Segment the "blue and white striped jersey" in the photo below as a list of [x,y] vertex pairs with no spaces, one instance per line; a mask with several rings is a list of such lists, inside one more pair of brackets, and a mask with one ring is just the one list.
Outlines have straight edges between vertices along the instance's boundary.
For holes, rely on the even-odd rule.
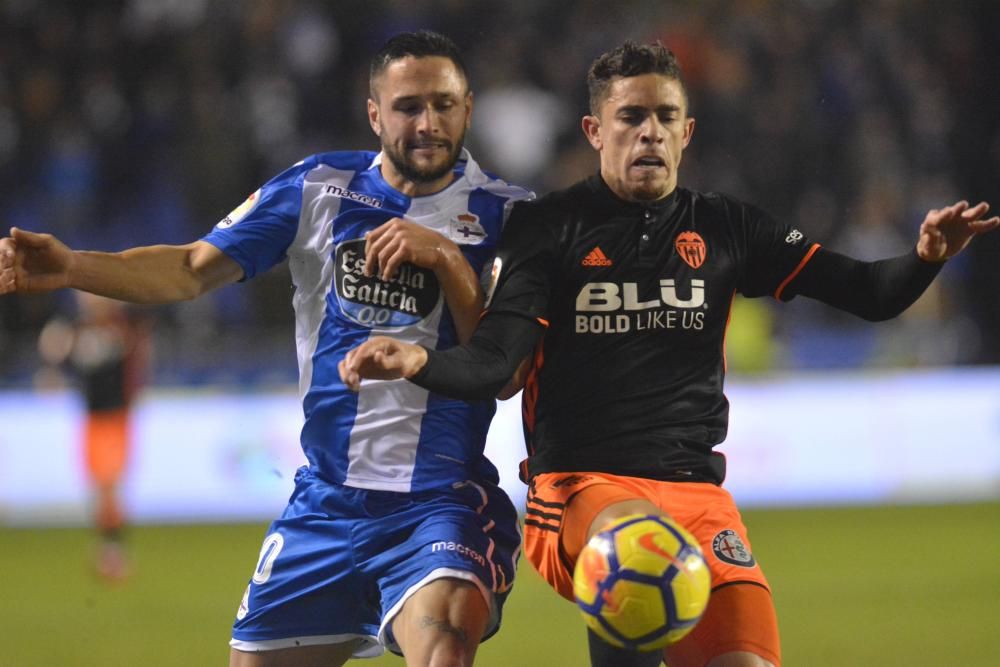
[[347,351],[374,335],[389,336],[435,349],[453,346],[458,340],[443,294],[432,271],[406,264],[390,282],[364,276],[364,234],[393,217],[404,217],[453,239],[478,274],[490,270],[498,239],[513,202],[533,194],[484,173],[464,149],[455,169],[456,179],[444,190],[429,196],[409,197],[392,188],[380,175],[381,154],[357,151],[324,153],[310,157],[270,180],[203,238],[240,264],[247,279],[288,258],[295,291],[296,340],[304,418],[301,443],[313,472],[329,481],[355,487],[403,492],[416,492],[472,478],[496,478],[496,469],[482,456],[487,432],[496,401],[466,402],[443,398],[406,381],[364,381],[359,393],[350,392],[339,380],[337,365]]

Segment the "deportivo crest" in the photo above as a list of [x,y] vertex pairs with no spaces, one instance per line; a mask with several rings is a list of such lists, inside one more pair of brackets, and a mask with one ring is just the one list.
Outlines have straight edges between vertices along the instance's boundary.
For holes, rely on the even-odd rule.
[[223,229],[230,227],[240,222],[246,215],[252,211],[260,200],[261,189],[258,189],[221,221],[216,226]]
[[440,295],[439,282],[432,271],[407,263],[400,266],[395,276],[388,281],[364,274],[365,262],[365,239],[345,241],[337,246],[335,257],[335,278],[336,292],[342,313],[356,323],[369,327],[400,327],[415,324],[430,315],[438,303]]
[[692,231],[684,231],[679,234],[675,241],[675,248],[678,254],[685,263],[695,269],[699,268],[705,261],[707,253],[707,248],[705,243],[701,236],[697,233]]
[[449,221],[448,236],[453,241],[459,244],[466,245],[475,245],[483,242],[487,238],[487,234],[485,230],[479,222],[479,216],[466,212],[453,217]]
[[712,550],[718,559],[729,564],[742,567],[751,568],[756,565],[755,559],[738,534],[729,528],[720,532],[712,540]]

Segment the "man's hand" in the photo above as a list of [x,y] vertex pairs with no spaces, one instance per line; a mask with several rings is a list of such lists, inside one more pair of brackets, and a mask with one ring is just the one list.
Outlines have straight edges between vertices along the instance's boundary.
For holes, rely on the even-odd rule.
[[413,222],[394,217],[366,235],[365,266],[364,273],[368,276],[378,275],[382,280],[390,280],[396,273],[401,265],[406,262],[425,268],[436,271],[449,254],[459,253],[456,245],[450,240],[438,233]]
[[73,254],[70,249],[50,234],[37,234],[12,227],[11,236],[0,239],[0,294],[16,292],[40,292],[53,290],[68,286],[73,262]]
[[389,379],[410,378],[422,369],[428,360],[425,348],[386,337],[373,337],[361,345],[349,351],[343,360],[337,365],[341,379],[348,388],[355,392],[359,390],[362,378],[379,379]]
[[1000,217],[996,216],[988,219],[982,219],[989,209],[987,202],[981,202],[971,209],[967,201],[961,201],[948,207],[929,211],[920,227],[920,232],[916,248],[918,256],[924,261],[933,262],[942,262],[954,256],[964,249],[974,236],[1000,228]]

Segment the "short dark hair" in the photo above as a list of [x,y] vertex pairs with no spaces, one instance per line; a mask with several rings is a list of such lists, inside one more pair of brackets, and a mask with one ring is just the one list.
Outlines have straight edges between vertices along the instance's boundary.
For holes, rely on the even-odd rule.
[[438,56],[450,59],[468,84],[467,71],[459,49],[451,39],[439,33],[428,30],[419,30],[414,32],[403,32],[392,36],[374,56],[371,62],[369,83],[371,97],[376,97],[374,82],[392,62],[409,56],[417,58]]
[[687,94],[682,80],[680,66],[674,54],[660,43],[639,45],[631,41],[625,41],[621,46],[598,57],[591,66],[587,78],[590,110],[592,114],[597,114],[608,93],[608,89],[615,78],[631,77],[653,73],[677,80],[680,84],[687,103]]

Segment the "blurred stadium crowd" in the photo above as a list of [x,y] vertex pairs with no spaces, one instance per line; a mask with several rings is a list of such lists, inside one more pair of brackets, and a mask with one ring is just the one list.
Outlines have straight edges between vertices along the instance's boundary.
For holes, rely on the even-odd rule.
[[[591,59],[626,39],[660,40],[679,54],[698,124],[681,173],[682,186],[729,192],[794,223],[826,246],[870,260],[908,250],[926,210],[963,198],[1000,203],[1000,72],[994,43],[1000,31],[1000,4],[991,0],[720,0],[692,1],[422,0],[140,0],[92,1],[0,0],[0,225],[55,233],[76,248],[115,250],[138,244],[191,242],[205,233],[265,180],[311,152],[376,147],[365,113],[368,58],[393,32],[428,27],[452,36],[466,52],[477,103],[468,146],[486,168],[543,193],[595,171],[597,158],[581,137],[578,118],[586,112],[585,73]],[[949,266],[929,293],[898,321],[873,326],[805,300],[781,307],[768,301],[739,302],[729,340],[730,363],[735,370],[999,363],[1000,359],[1000,234],[994,234]],[[290,279],[281,269],[185,305],[143,309],[154,321],[157,384],[290,382],[295,378]],[[38,364],[34,340],[45,321],[73,305],[67,295],[0,298],[0,386],[28,385]]]

